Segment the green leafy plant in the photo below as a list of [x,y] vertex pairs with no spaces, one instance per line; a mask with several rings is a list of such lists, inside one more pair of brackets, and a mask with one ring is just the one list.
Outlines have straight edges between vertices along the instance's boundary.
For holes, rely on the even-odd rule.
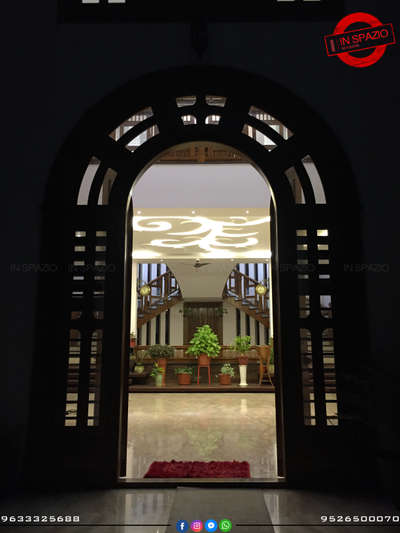
[[130,354],[129,359],[129,364],[131,369],[136,363],[136,366],[144,366],[144,359],[148,358],[148,353],[142,350],[138,351],[137,349]]
[[187,350],[186,354],[191,354],[197,357],[202,354],[205,354],[212,358],[217,357],[221,349],[219,344],[217,335],[213,332],[210,326],[206,324],[197,328],[197,330],[190,342],[190,346]]
[[175,368],[175,374],[188,374],[193,375],[193,368],[189,366],[180,366],[179,368]]
[[193,368],[191,367],[179,367],[174,370],[174,371],[176,375],[181,374],[188,374],[193,375]]
[[239,352],[243,354],[249,350],[251,345],[251,337],[249,336],[236,336],[233,343],[231,346],[231,349]]
[[153,345],[148,348],[148,355],[154,359],[171,358],[174,356],[174,348],[168,345]]
[[164,370],[163,368],[156,364],[154,364],[152,370],[150,374],[150,376],[155,377],[158,375],[163,374]]
[[220,374],[224,374],[228,375],[232,377],[235,375],[235,371],[233,367],[232,367],[230,363],[226,363],[221,367],[220,372]]

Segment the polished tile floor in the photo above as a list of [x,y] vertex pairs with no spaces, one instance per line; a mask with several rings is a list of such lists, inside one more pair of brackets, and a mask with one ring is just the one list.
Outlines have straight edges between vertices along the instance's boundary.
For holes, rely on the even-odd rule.
[[129,400],[128,433],[127,478],[143,478],[152,461],[168,461],[172,460],[191,461],[249,461],[251,478],[276,478],[276,440],[275,417],[275,395],[270,393],[187,393],[170,393],[160,394],[148,393],[144,394],[131,394]]
[[[0,505],[1,518],[8,516],[80,516],[79,527],[70,527],[63,525],[40,527],[14,527],[10,523],[3,530],[11,533],[22,531],[31,533],[41,531],[49,533],[146,533],[166,533],[168,523],[176,518],[170,514],[173,506],[179,510],[179,490],[133,489],[115,489],[41,494],[37,493],[28,493],[2,498]],[[322,532],[369,533],[399,531],[397,523],[390,527],[379,526],[368,523],[361,527],[350,524],[344,527],[338,523],[327,527],[322,526],[321,516],[329,516],[375,517],[388,516],[398,520],[400,512],[387,500],[367,492],[337,492],[300,491],[284,489],[262,490],[263,498],[257,504],[268,511],[271,520],[274,533],[324,533]],[[254,523],[254,513],[247,512],[254,500],[255,491],[251,489],[246,490],[240,489],[243,502],[243,514],[239,522]],[[209,498],[213,498],[220,503],[220,507],[228,518],[234,518],[229,507],[237,502],[221,498],[220,489],[198,489],[207,490]],[[198,518],[196,499],[190,509],[182,507],[182,517],[187,520]],[[250,529],[235,525],[231,533],[259,533],[264,530],[253,525]],[[176,522],[172,523],[168,531],[174,531]],[[248,497],[249,507],[245,506]]]

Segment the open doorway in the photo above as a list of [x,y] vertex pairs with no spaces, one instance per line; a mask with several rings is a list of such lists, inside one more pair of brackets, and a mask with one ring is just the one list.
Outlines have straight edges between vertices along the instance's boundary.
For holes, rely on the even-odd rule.
[[[271,187],[274,201],[270,206],[271,223],[271,280],[274,340],[278,467],[289,482],[340,477],[344,471],[337,450],[345,445],[349,427],[340,418],[340,396],[336,384],[337,357],[345,362],[352,317],[347,295],[363,290],[343,275],[343,263],[354,263],[354,243],[359,241],[358,220],[352,208],[358,197],[351,186],[352,174],[333,134],[306,104],[280,86],[255,75],[214,67],[195,67],[156,74],[127,84],[97,105],[79,123],[60,152],[49,182],[43,214],[43,264],[58,265],[50,274],[40,276],[38,322],[28,463],[30,476],[56,476],[73,481],[90,479],[91,484],[113,487],[124,474],[126,465],[131,294],[127,288],[132,286],[133,207],[130,196],[133,186],[152,164],[173,148],[188,143],[215,143],[228,146],[248,158]],[[135,115],[143,115],[139,122],[125,125]],[[268,123],[271,117],[277,117],[283,126]],[[115,133],[121,124],[126,130],[117,138]],[[272,143],[263,143],[264,136]]]
[[[130,358],[126,477],[132,479],[143,478],[153,461],[246,461],[252,478],[277,479],[275,376],[273,354],[273,331],[271,273],[271,193],[269,185],[245,157],[235,150],[218,143],[197,142],[178,146],[167,152],[144,173],[132,190],[133,226],[131,312],[131,353]],[[208,325],[216,336],[220,351],[207,368],[199,366],[198,358],[187,352],[196,330]],[[158,361],[157,349],[170,348],[160,387],[151,374]],[[246,365],[239,365],[240,350],[234,348],[235,338],[247,342],[241,353]]]

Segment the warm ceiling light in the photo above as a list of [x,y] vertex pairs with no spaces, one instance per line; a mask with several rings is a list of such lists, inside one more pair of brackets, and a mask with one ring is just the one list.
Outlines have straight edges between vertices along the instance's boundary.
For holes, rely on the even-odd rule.
[[248,214],[249,214],[249,210],[246,210],[245,213]]
[[[251,256],[263,258],[268,257],[268,251],[261,249],[257,250],[257,255],[253,255],[256,250],[248,251],[259,243],[260,233],[265,228],[255,228],[266,223],[268,217],[254,217],[250,220],[243,216],[219,217],[213,219],[198,215],[196,216],[167,216],[163,217],[151,216],[134,216],[132,222],[133,230],[139,232],[146,232],[165,233],[161,237],[141,245],[145,247],[157,247],[187,250],[191,248],[198,247],[210,257],[221,258],[227,258],[238,257],[234,250],[240,249],[242,254],[251,253]],[[170,231],[182,228],[188,225],[190,229],[186,231]],[[161,253],[156,256],[165,255],[165,253]],[[145,251],[141,252],[146,255]]]
[[139,210],[140,211],[137,211],[138,216],[139,215],[143,212]]
[[192,210],[191,213],[194,214],[197,212],[194,210]]
[[157,252],[153,251],[141,250],[137,250],[132,252],[132,258],[135,259],[154,259],[159,258],[161,254]]

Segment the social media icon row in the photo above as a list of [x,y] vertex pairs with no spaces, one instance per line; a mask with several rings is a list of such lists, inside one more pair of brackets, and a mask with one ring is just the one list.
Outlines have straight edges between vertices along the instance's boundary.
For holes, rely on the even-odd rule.
[[[215,520],[209,519],[204,524],[204,530],[207,532],[214,532],[218,531],[218,524]],[[219,527],[220,531],[225,532],[230,532],[232,528],[232,524],[230,520],[224,519],[219,522]],[[189,531],[189,523],[184,520],[179,520],[176,525],[176,531],[184,533]],[[196,520],[190,523],[190,530],[195,533],[203,531],[203,522],[199,520]]]

